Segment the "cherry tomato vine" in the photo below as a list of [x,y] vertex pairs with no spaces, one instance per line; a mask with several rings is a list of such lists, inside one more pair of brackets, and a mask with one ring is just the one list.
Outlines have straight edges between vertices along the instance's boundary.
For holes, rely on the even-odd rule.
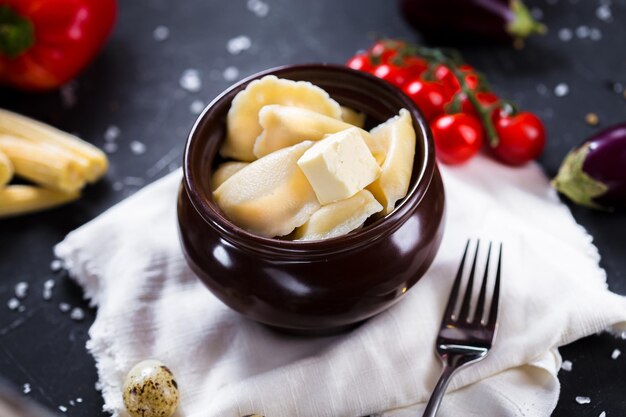
[[501,161],[510,165],[520,165],[537,158],[545,147],[545,130],[540,118],[529,112],[521,112],[514,103],[500,98],[492,92],[484,76],[465,62],[455,49],[431,48],[408,44],[401,40],[386,39],[378,41],[366,52],[356,54],[346,63],[351,68],[371,73],[401,88],[417,105],[430,123],[440,161],[449,164],[463,163],[479,152],[484,136],[492,154]]

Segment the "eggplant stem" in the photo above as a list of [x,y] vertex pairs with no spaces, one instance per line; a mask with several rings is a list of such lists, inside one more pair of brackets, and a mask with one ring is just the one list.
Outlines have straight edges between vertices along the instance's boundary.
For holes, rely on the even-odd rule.
[[534,33],[541,34],[545,34],[547,30],[546,26],[534,20],[528,9],[521,0],[511,0],[510,7],[514,17],[512,21],[507,24],[506,30],[515,40],[519,45],[523,45],[523,43],[519,43],[525,38]]

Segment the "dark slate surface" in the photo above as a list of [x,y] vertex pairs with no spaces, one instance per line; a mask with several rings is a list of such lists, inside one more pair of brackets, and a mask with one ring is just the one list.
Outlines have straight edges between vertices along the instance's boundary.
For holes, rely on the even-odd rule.
[[[68,406],[67,416],[101,416],[102,399],[94,388],[96,377],[94,362],[84,348],[88,329],[96,314],[82,299],[81,290],[61,273],[51,273],[52,246],[71,230],[83,224],[133,192],[179,165],[184,139],[195,118],[189,108],[193,99],[207,102],[230,84],[222,77],[223,69],[234,65],[242,76],[279,64],[320,61],[343,62],[356,50],[368,46],[376,34],[420,39],[404,22],[392,2],[371,0],[315,1],[267,0],[271,10],[266,18],[259,18],[246,9],[246,1],[190,0],[175,2],[168,0],[122,1],[119,20],[111,41],[93,65],[76,81],[76,104],[67,109],[58,93],[32,95],[0,90],[0,105],[49,122],[101,146],[108,125],[120,127],[119,150],[110,156],[111,169],[105,180],[89,189],[78,203],[40,214],[0,222],[0,374],[19,390],[25,382],[32,385],[31,397],[59,414],[58,405]],[[486,73],[496,91],[544,117],[549,135],[547,149],[540,161],[549,176],[554,174],[566,151],[595,130],[583,121],[588,111],[598,113],[602,127],[626,119],[626,101],[617,82],[626,85],[626,1],[613,0],[611,23],[595,16],[601,2],[594,0],[537,0],[530,2],[551,30],[549,36],[531,39],[521,52],[504,46],[462,47],[468,61]],[[604,335],[590,337],[561,349],[564,358],[573,361],[573,372],[561,372],[562,394],[554,416],[597,416],[604,410],[608,416],[626,415],[626,375],[625,356],[611,360],[612,349],[618,348],[626,353],[626,342]],[[574,216],[594,236],[612,290],[626,295],[626,215],[595,212],[573,207]],[[181,90],[178,80],[185,68],[199,69],[203,83],[201,91],[193,94]],[[25,312],[11,311],[5,306],[19,281],[30,283],[29,295],[23,302]],[[235,57],[225,50],[228,40],[242,34],[251,37],[253,47]],[[60,301],[86,309],[86,318],[78,323],[58,309]],[[171,37],[160,44],[153,39],[152,31],[160,24],[171,29]],[[579,27],[599,29],[602,39],[577,38],[575,31]],[[57,282],[51,301],[42,301],[43,281],[52,278]],[[139,157],[131,153],[129,147],[133,139],[146,143],[147,151]],[[569,86],[569,95],[557,98],[552,91],[561,82]],[[575,38],[566,42],[559,39],[559,29],[572,29]],[[577,395],[590,396],[591,405],[579,405],[574,401]],[[84,402],[74,407],[67,405],[79,396]]]

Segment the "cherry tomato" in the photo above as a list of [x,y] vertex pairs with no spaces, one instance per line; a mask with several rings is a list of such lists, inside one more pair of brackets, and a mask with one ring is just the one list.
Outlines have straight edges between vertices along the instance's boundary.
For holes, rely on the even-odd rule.
[[369,50],[370,56],[379,62],[377,63],[383,64],[387,63],[394,55],[396,55],[398,49],[404,46],[404,42],[394,41],[377,41]]
[[375,67],[372,72],[374,75],[389,82],[397,87],[401,87],[409,81],[413,76],[412,71],[410,67],[403,67],[395,65],[391,63],[385,63],[387,64],[382,64]]
[[444,106],[448,99],[444,87],[439,83],[425,81],[421,79],[417,79],[408,83],[404,86],[403,90],[416,104],[429,122],[433,121],[437,116],[444,114]]
[[372,67],[369,56],[364,53],[360,53],[351,58],[346,64],[349,67],[353,69],[362,71],[367,72],[371,72]]
[[484,133],[481,124],[475,117],[461,113],[451,115],[443,115],[437,118],[431,125],[435,143],[436,153],[439,160],[447,164],[457,164],[465,162],[472,157],[478,152],[482,145]]
[[538,157],[544,149],[545,143],[545,129],[540,119],[530,112],[522,112],[512,116],[506,115],[499,111],[494,121],[496,132],[499,138],[499,142],[493,150],[497,157],[504,162],[510,165],[521,165]]
[[[480,104],[486,107],[490,106],[498,102],[499,98],[495,94],[491,92],[479,92],[475,95]],[[472,104],[466,96],[461,99],[461,112],[469,114],[478,117],[478,113]]]
[[[435,68],[434,77],[441,82],[446,89],[447,93],[452,96],[461,90],[460,84],[453,72],[446,65],[439,65]],[[459,69],[467,75],[464,76],[466,83],[471,90],[476,89],[480,84],[478,75],[470,70],[474,70],[468,65],[462,65]]]

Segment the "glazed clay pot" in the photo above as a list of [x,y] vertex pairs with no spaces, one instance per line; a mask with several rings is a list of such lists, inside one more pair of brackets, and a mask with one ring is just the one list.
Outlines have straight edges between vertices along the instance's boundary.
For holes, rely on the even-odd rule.
[[[250,319],[290,331],[309,333],[331,332],[347,328],[379,313],[397,302],[423,275],[431,264],[440,245],[444,220],[444,189],[435,161],[433,139],[427,123],[412,101],[399,90],[383,81],[367,74],[336,65],[315,64],[280,67],[254,75],[236,84],[213,101],[199,117],[190,134],[184,156],[184,176],[178,199],[178,221],[183,250],[190,267],[214,294],[228,306]],[[211,192],[211,170],[219,160],[218,151],[225,136],[225,119],[234,96],[251,81],[269,74],[288,79],[309,81],[325,90],[341,104],[365,113],[371,126],[384,121],[406,108],[411,114],[417,139],[414,167],[409,193],[392,213],[367,225],[362,229],[344,236],[318,241],[299,242],[266,238],[251,234],[231,223],[214,202]]]

